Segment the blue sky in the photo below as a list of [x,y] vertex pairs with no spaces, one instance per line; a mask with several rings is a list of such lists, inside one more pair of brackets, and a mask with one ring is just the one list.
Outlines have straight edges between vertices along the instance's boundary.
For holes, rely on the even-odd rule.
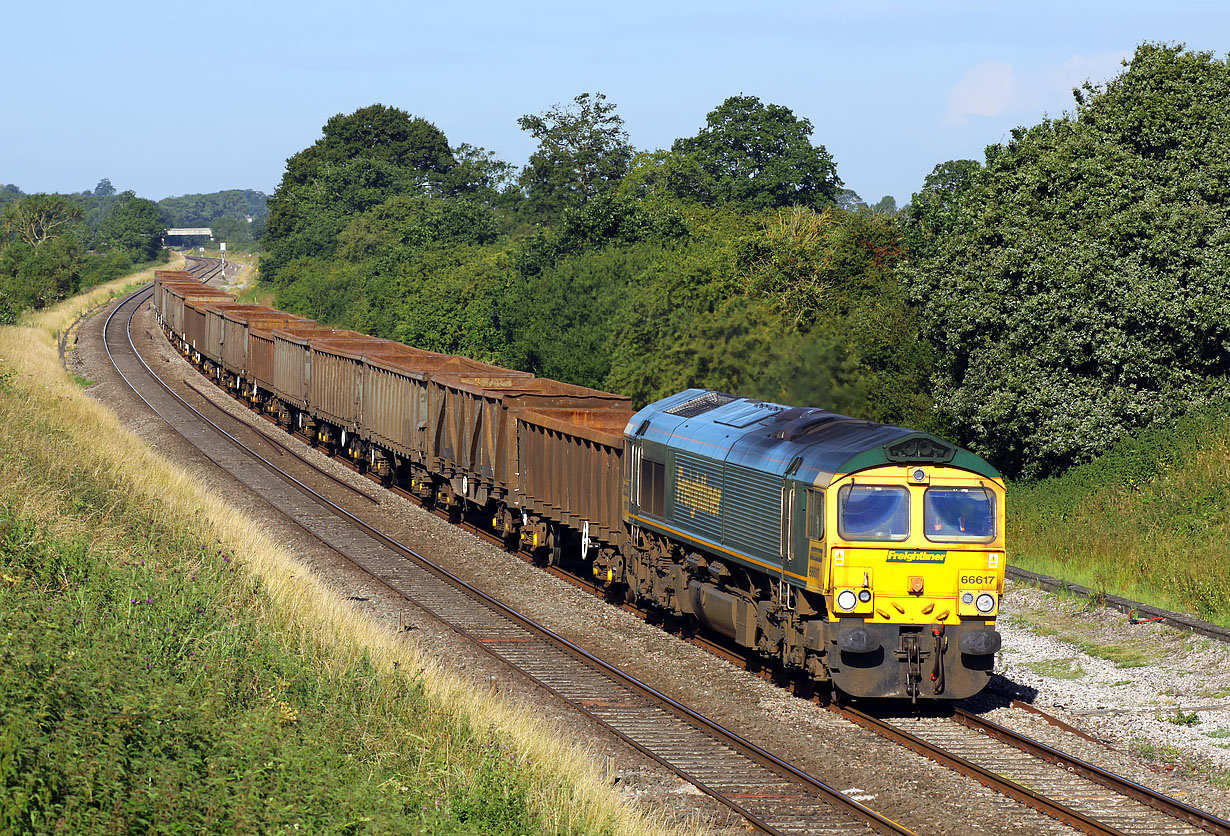
[[452,142],[482,146],[520,167],[534,148],[515,120],[588,91],[601,91],[615,104],[636,149],[653,151],[702,128],[706,114],[731,95],[745,94],[788,107],[814,125],[813,141],[828,148],[847,187],[871,202],[888,193],[904,204],[933,166],[948,159],[981,158],[986,145],[1006,140],[1012,128],[1072,109],[1072,86],[1113,77],[1141,41],[1181,42],[1224,58],[1230,47],[1230,5],[1219,2],[1001,2],[866,0],[859,2],[524,2],[333,2],[89,3],[13,4],[5,10],[0,93],[0,183],[14,183],[25,191],[82,191],[103,178],[148,198],[235,188],[275,189],[288,157],[315,141],[329,116],[379,102],[433,121]]

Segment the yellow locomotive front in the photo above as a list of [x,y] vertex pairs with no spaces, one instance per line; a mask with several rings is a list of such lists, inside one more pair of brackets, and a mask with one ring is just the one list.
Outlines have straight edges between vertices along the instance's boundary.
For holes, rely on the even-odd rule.
[[946,465],[888,464],[836,477],[827,486],[825,538],[810,542],[809,575],[823,577],[827,608],[828,667],[835,688],[852,696],[962,699],[985,688],[1001,640],[995,626],[1004,579],[1004,485],[1001,479]]

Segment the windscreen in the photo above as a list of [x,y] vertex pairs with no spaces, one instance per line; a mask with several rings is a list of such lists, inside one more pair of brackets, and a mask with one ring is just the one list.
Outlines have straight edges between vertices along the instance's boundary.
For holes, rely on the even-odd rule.
[[895,541],[907,539],[909,532],[910,503],[908,489],[900,486],[846,485],[839,493],[839,531],[841,538],[849,540]]
[[972,488],[929,488],[924,495],[924,518],[925,534],[929,540],[941,542],[989,542],[996,537],[996,512],[994,495],[983,487]]

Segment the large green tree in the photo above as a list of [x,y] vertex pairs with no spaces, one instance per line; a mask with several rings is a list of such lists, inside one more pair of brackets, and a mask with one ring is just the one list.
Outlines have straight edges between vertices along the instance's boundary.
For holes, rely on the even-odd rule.
[[690,182],[687,190],[701,196],[709,204],[730,204],[744,212],[796,205],[822,208],[834,204],[841,181],[837,175],[835,163],[823,146],[812,145],[813,126],[807,118],[797,118],[789,108],[774,104],[765,105],[755,96],[732,96],[708,115],[705,126],[695,137],[677,139],[672,149],[676,154],[689,156],[704,176],[703,180]]
[[95,244],[98,249],[123,249],[133,254],[135,261],[152,260],[159,251],[166,228],[156,204],[150,200],[139,198],[131,191],[125,191],[119,195],[99,224]]
[[549,216],[569,207],[581,206],[594,197],[614,189],[627,172],[633,151],[621,118],[615,112],[616,106],[600,92],[575,96],[572,106],[555,105],[543,114],[522,116],[517,123],[538,141],[538,146],[522,173],[520,181],[526,192],[531,210]]
[[1085,85],[1072,115],[1014,131],[1008,143],[988,147],[983,167],[960,162],[937,169],[910,206],[913,266],[901,272],[938,354],[937,402],[964,441],[1011,474],[1046,475],[1092,457],[1136,429],[1177,414],[1225,389],[1230,380],[1230,65],[1210,55],[1173,45],[1143,44],[1120,75],[1101,86]]
[[376,104],[347,115],[339,114],[329,119],[318,142],[289,158],[281,183],[268,201],[269,215],[264,236],[268,256],[263,262],[263,274],[272,280],[290,260],[303,257],[331,257],[336,250],[338,237],[353,215],[366,211],[399,194],[431,195],[458,186],[446,177],[456,165],[444,133],[429,122],[401,110]]

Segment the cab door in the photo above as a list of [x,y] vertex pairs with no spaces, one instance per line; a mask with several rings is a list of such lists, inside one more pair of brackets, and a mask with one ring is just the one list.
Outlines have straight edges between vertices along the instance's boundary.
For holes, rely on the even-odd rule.
[[[817,550],[813,546],[811,519],[817,513],[822,521],[822,492],[814,490],[805,484],[794,480],[787,480],[784,499],[785,518],[783,522],[783,536],[786,542],[786,548],[783,558],[784,573],[787,579],[796,584],[806,583],[808,588],[822,589],[823,581],[822,574],[812,578],[812,563],[817,560],[812,553]],[[823,542],[819,546],[819,555],[823,556]]]

